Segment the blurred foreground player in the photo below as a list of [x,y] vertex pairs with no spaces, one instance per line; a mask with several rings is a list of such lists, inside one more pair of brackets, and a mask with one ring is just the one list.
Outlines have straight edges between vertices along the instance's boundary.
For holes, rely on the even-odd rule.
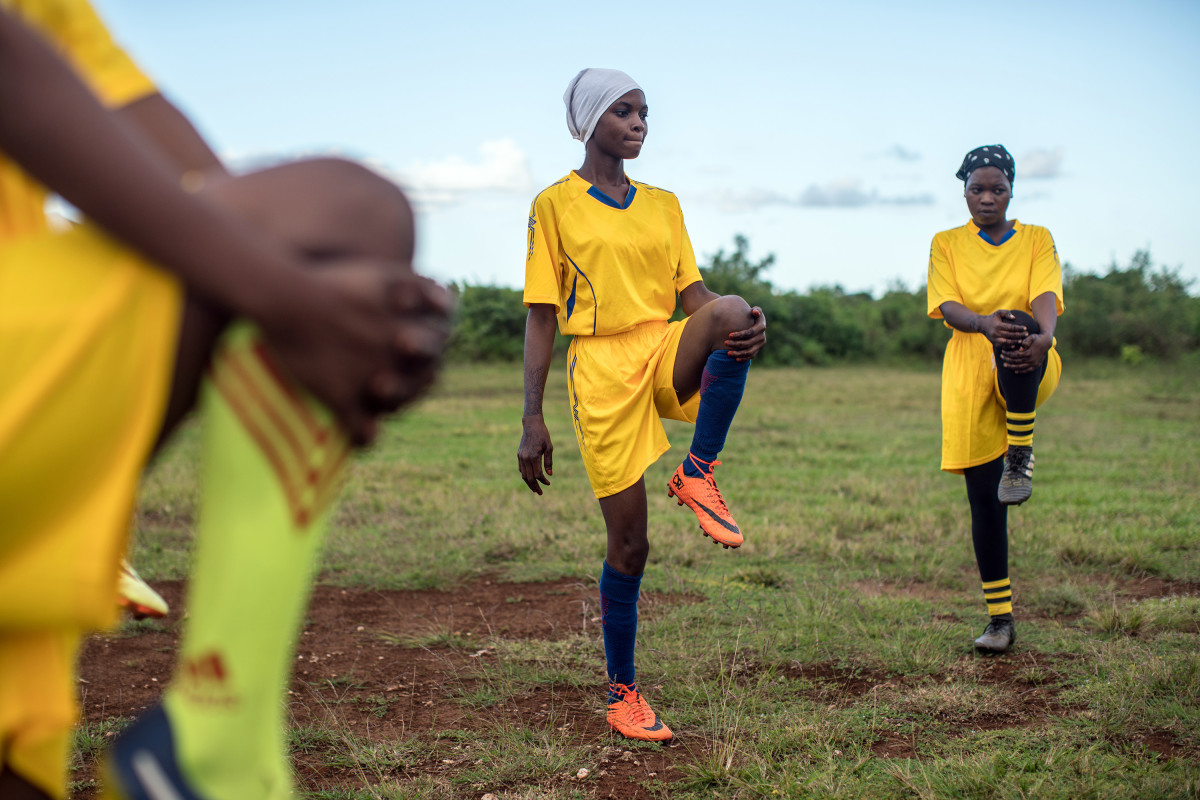
[[[189,621],[176,678],[161,704],[127,730],[110,753],[110,796],[235,799],[288,797],[291,779],[282,745],[283,692],[296,631],[307,599],[312,565],[347,447],[371,441],[378,416],[412,400],[431,383],[448,330],[445,291],[411,273],[412,214],[400,190],[359,166],[332,160],[297,163],[239,177],[228,176],[193,128],[115,45],[85,0],[0,1],[0,505],[0,798],[65,798],[68,746],[76,718],[74,660],[83,634],[114,622],[118,570],[138,479],[151,450],[193,405],[206,368],[203,493]],[[88,221],[66,232],[48,231],[42,210],[47,188],[81,209]]]

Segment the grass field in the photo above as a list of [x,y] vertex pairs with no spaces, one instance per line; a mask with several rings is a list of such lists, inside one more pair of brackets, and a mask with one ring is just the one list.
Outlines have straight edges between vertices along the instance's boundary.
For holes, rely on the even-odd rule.
[[[1200,798],[1200,376],[1195,369],[1068,364],[1060,391],[1038,415],[1034,498],[1010,514],[1011,566],[1020,641],[1008,656],[983,659],[969,645],[987,621],[971,549],[963,479],[940,472],[937,370],[864,368],[754,370],[717,476],[748,541],[737,552],[714,547],[661,488],[690,441],[689,427],[667,423],[674,449],[648,472],[652,548],[643,587],[653,594],[639,634],[639,682],[679,739],[674,748],[631,746],[605,733],[600,716],[604,653],[595,623],[544,636],[489,627],[468,634],[447,619],[430,617],[415,633],[377,633],[369,646],[392,648],[393,657],[443,665],[449,718],[381,737],[379,725],[400,714],[400,694],[363,673],[322,678],[329,685],[293,701],[293,749],[301,782],[318,798],[484,797],[511,798],[669,797],[684,798]],[[522,395],[520,367],[450,368],[435,395],[387,427],[379,443],[356,461],[324,555],[319,604],[368,589],[436,598],[436,591],[502,585],[506,603],[551,603],[573,585],[593,596],[604,550],[603,526],[573,441],[562,369],[550,379],[547,417],[556,445],[554,482],[543,498],[527,492],[515,469]],[[197,495],[192,463],[197,431],[188,429],[150,475],[141,500],[134,559],[144,576],[165,582],[186,576]],[[97,721],[79,735],[81,770],[90,762]],[[541,697],[537,718],[507,713]]]

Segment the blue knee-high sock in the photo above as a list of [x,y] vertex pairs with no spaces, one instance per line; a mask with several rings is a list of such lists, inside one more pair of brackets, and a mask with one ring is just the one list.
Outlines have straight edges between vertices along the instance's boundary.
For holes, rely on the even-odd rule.
[[724,447],[726,436],[743,396],[750,360],[738,361],[730,356],[728,351],[721,350],[712,352],[707,360],[701,381],[699,409],[690,453],[694,458],[684,458],[684,474],[694,477],[700,477],[708,471],[708,464],[713,461]]
[[[620,683],[633,687],[635,683],[634,653],[638,619],[637,606],[641,576],[628,576],[617,571],[604,562],[600,582],[601,613],[608,678],[611,683]],[[615,702],[618,698],[610,692],[609,702]]]

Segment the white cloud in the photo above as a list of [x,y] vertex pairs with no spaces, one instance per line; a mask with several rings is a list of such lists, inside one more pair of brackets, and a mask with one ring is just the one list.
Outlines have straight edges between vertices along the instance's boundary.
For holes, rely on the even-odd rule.
[[437,207],[457,203],[467,195],[478,192],[514,192],[527,194],[534,188],[527,156],[512,139],[486,141],[478,148],[478,158],[469,160],[457,155],[434,161],[418,161],[398,169],[384,169],[407,189],[418,206]]
[[427,209],[447,206],[460,202],[467,195],[479,192],[514,192],[527,195],[534,189],[527,156],[512,139],[485,141],[478,149],[476,158],[470,159],[455,155],[432,161],[415,161],[404,167],[397,168],[376,158],[361,158],[334,146],[282,154],[268,154],[229,152],[222,154],[222,160],[238,172],[260,169],[304,158],[337,157],[360,161],[403,187],[417,207]]
[[1049,179],[1061,177],[1061,167],[1065,154],[1064,148],[1057,147],[1052,149],[1040,148],[1028,151],[1017,163],[1017,177],[1022,178]]
[[760,208],[773,205],[793,205],[792,201],[785,196],[774,191],[759,189],[753,189],[738,191],[727,189],[720,189],[712,197],[719,210],[725,213],[736,213],[750,211]]
[[723,189],[712,194],[709,199],[724,213],[737,213],[751,211],[770,206],[782,206],[816,208],[837,208],[850,209],[882,205],[897,206],[932,205],[935,199],[929,194],[898,196],[880,195],[877,190],[864,191],[861,181],[855,178],[842,178],[820,185],[812,184],[797,196],[788,196],[772,190],[754,189],[738,191]]
[[844,178],[827,183],[823,186],[809,185],[800,196],[798,202],[800,206],[817,207],[859,207],[867,205],[872,202],[874,196],[864,193],[860,187],[860,180],[852,178]]
[[892,157],[902,161],[909,162],[920,160],[921,153],[905,148],[899,144],[895,144],[882,154],[887,157]]

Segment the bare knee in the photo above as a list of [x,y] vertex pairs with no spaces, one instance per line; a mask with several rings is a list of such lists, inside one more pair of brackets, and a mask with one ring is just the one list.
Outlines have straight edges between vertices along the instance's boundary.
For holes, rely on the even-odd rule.
[[364,256],[411,262],[415,242],[413,213],[410,203],[399,187],[363,166],[343,159],[323,158],[285,164],[214,183],[205,193],[243,215],[258,227],[316,258],[355,256]]
[[645,536],[637,537],[631,531],[629,535],[619,535],[615,537],[610,537],[606,559],[611,567],[624,574],[633,576],[640,575],[644,570],[649,555],[649,543]]
[[726,338],[730,333],[747,329],[753,326],[754,318],[746,301],[738,295],[725,295],[711,302],[712,307],[710,328],[712,332],[712,341],[714,349],[723,349]]

